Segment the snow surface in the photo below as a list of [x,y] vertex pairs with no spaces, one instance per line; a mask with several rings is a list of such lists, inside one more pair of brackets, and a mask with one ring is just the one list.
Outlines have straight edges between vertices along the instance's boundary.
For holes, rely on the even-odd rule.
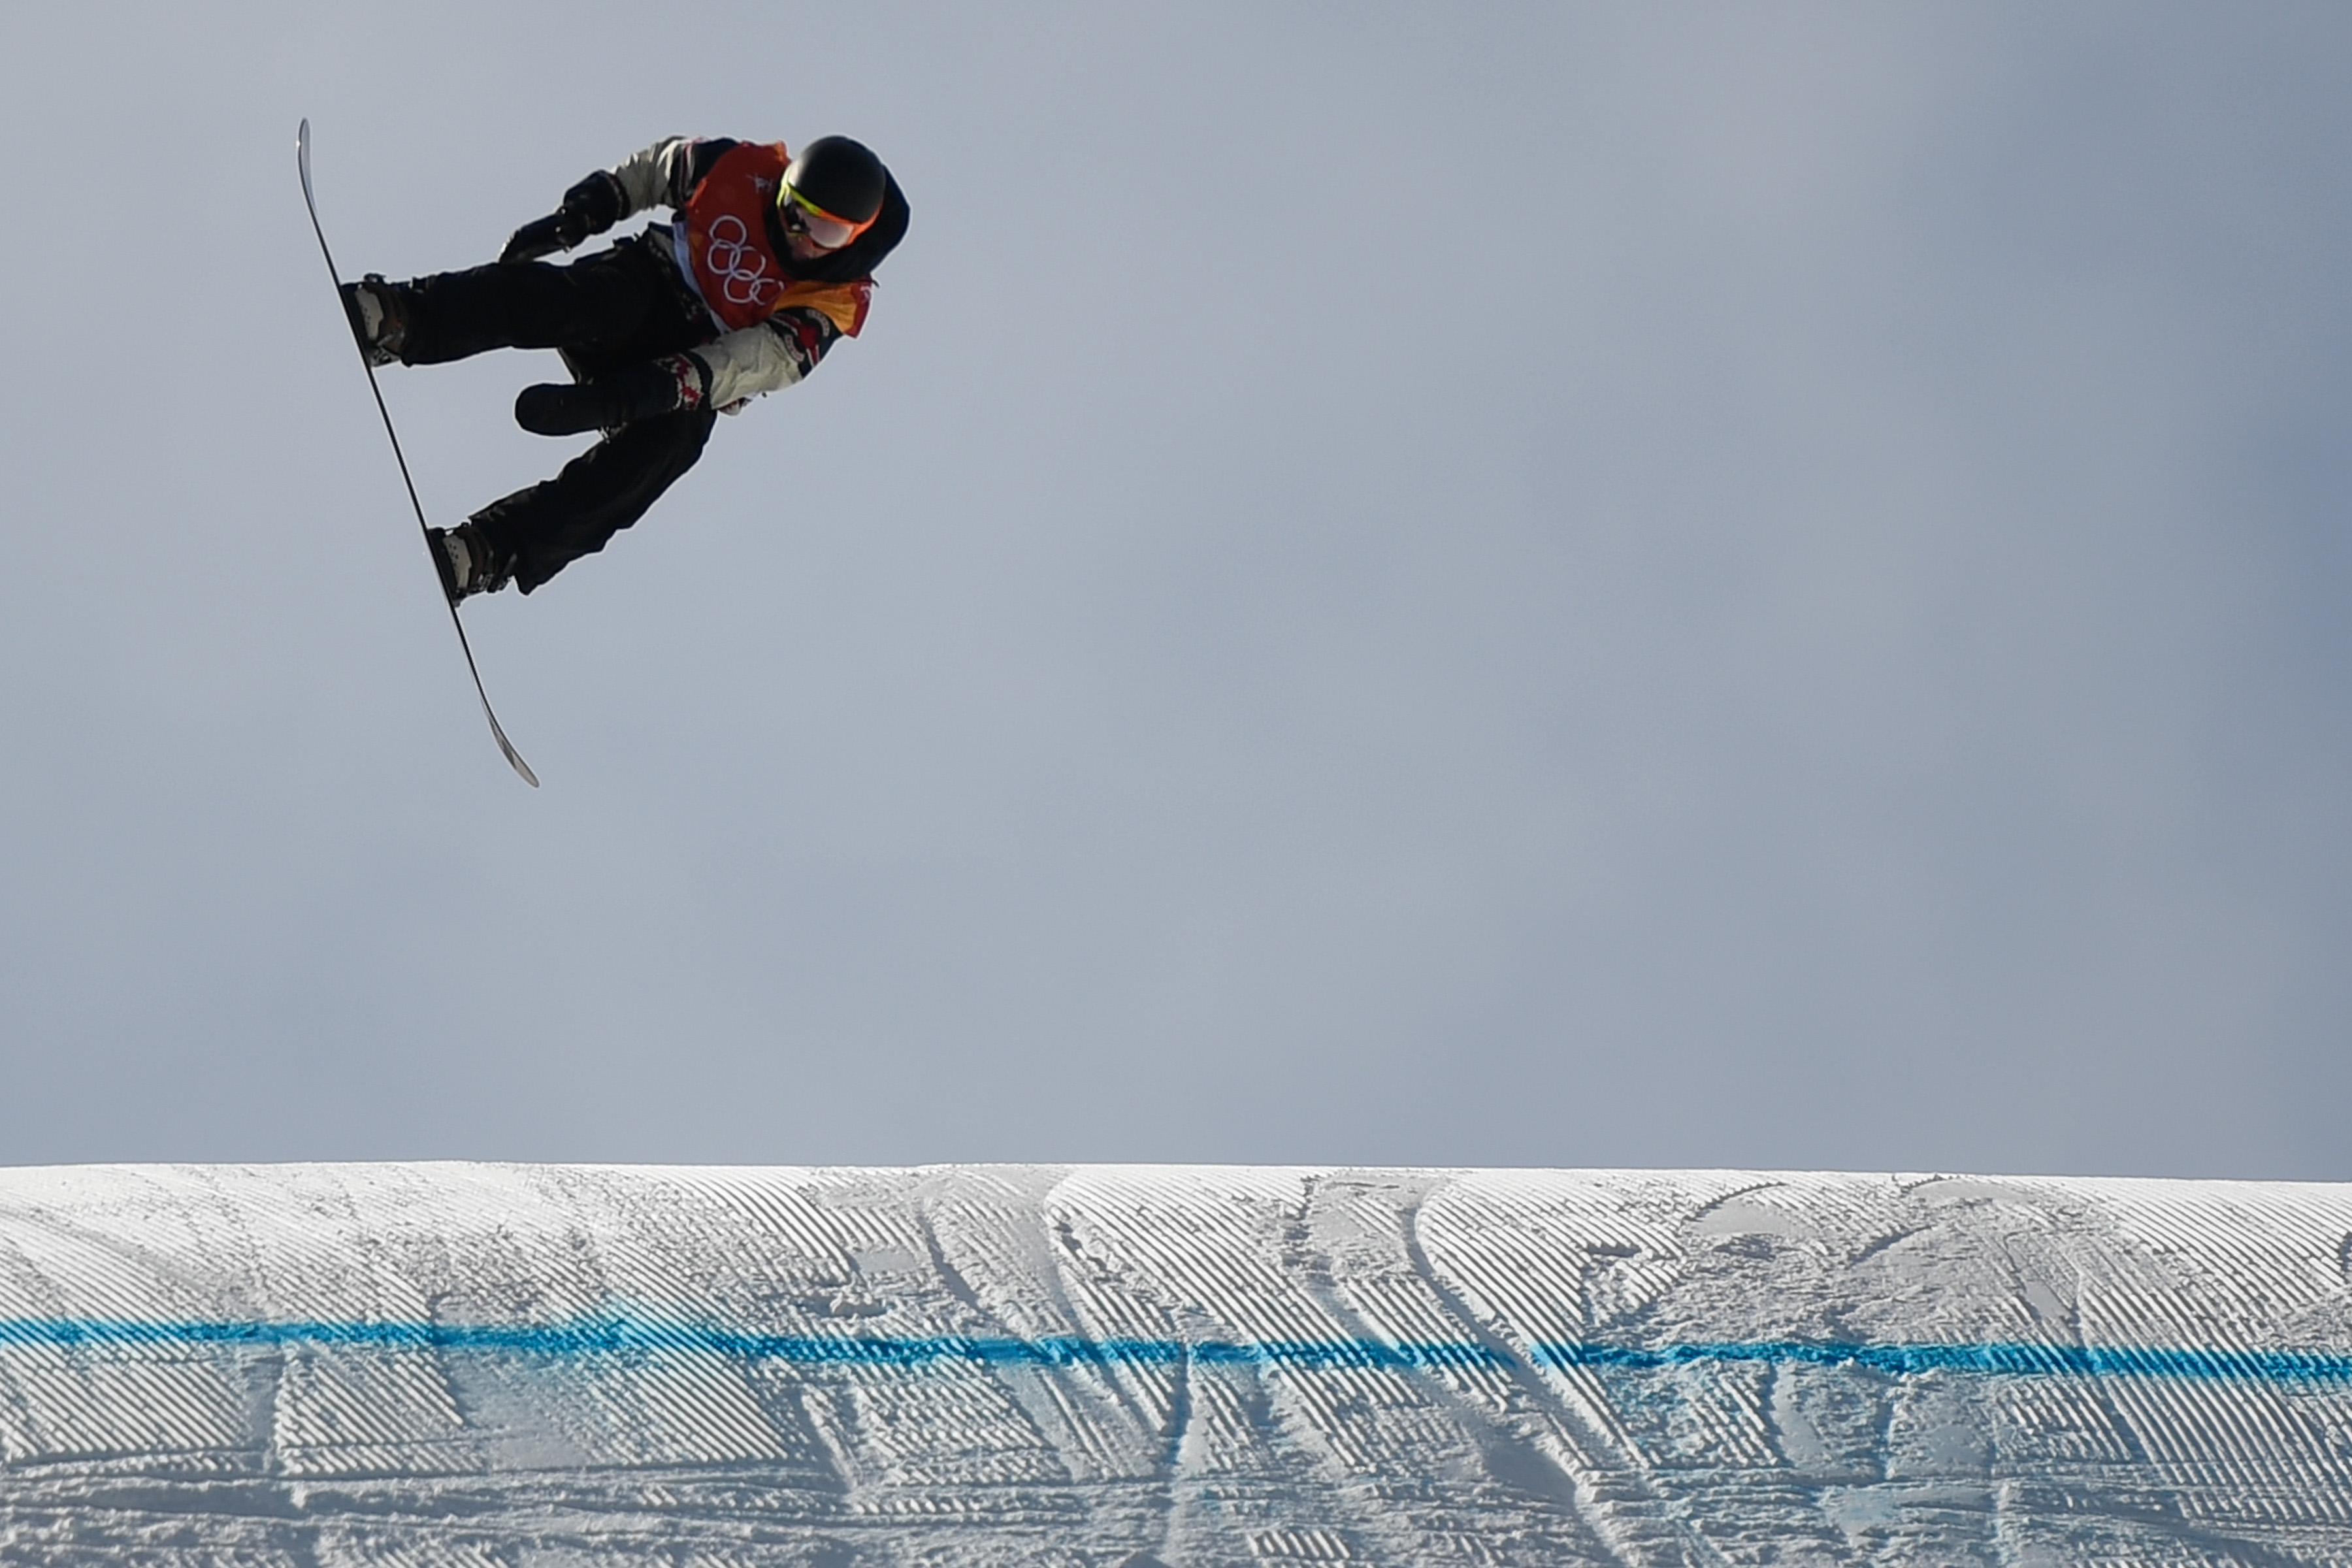
[[943,1564],[2005,1563],[2352,1563],[2352,1185],[1736,1173],[1076,1167],[746,1169],[390,1165],[0,1170],[0,1559],[21,1563]]

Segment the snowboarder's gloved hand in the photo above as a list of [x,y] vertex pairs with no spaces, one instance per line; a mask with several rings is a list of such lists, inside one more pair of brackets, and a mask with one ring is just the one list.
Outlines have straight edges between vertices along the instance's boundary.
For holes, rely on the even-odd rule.
[[566,193],[557,212],[522,226],[510,237],[499,258],[501,262],[537,260],[553,253],[572,248],[588,237],[609,229],[623,215],[623,193],[617,180],[610,173],[599,172],[578,183]]
[[677,354],[580,384],[548,384],[526,387],[518,396],[514,413],[519,425],[531,433],[552,437],[617,428],[634,421],[704,405],[710,374],[698,355]]

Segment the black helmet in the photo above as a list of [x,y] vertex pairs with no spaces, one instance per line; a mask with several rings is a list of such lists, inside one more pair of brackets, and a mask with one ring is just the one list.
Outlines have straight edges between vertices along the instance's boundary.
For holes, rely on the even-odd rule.
[[883,206],[887,177],[881,161],[864,144],[846,137],[826,136],[807,144],[787,165],[779,194],[779,206],[797,206],[813,236],[830,249],[847,243],[872,223]]

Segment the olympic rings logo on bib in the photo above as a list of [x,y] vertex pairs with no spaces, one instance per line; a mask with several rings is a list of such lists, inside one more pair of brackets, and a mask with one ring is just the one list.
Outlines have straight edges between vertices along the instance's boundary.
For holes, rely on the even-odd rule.
[[772,300],[782,289],[782,280],[767,270],[767,258],[752,242],[750,229],[741,218],[726,213],[711,223],[702,259],[704,268],[728,301],[738,306],[761,306]]

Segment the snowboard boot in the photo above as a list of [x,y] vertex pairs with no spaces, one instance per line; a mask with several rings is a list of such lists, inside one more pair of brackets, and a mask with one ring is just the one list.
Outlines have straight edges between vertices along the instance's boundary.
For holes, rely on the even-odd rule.
[[406,320],[400,289],[386,282],[380,274],[367,274],[360,282],[341,286],[344,305],[353,331],[370,364],[378,367],[401,362],[405,344]]
[[495,592],[506,586],[511,575],[509,564],[495,560],[494,553],[472,521],[448,530],[430,529],[431,552],[447,598],[453,605],[475,595]]

